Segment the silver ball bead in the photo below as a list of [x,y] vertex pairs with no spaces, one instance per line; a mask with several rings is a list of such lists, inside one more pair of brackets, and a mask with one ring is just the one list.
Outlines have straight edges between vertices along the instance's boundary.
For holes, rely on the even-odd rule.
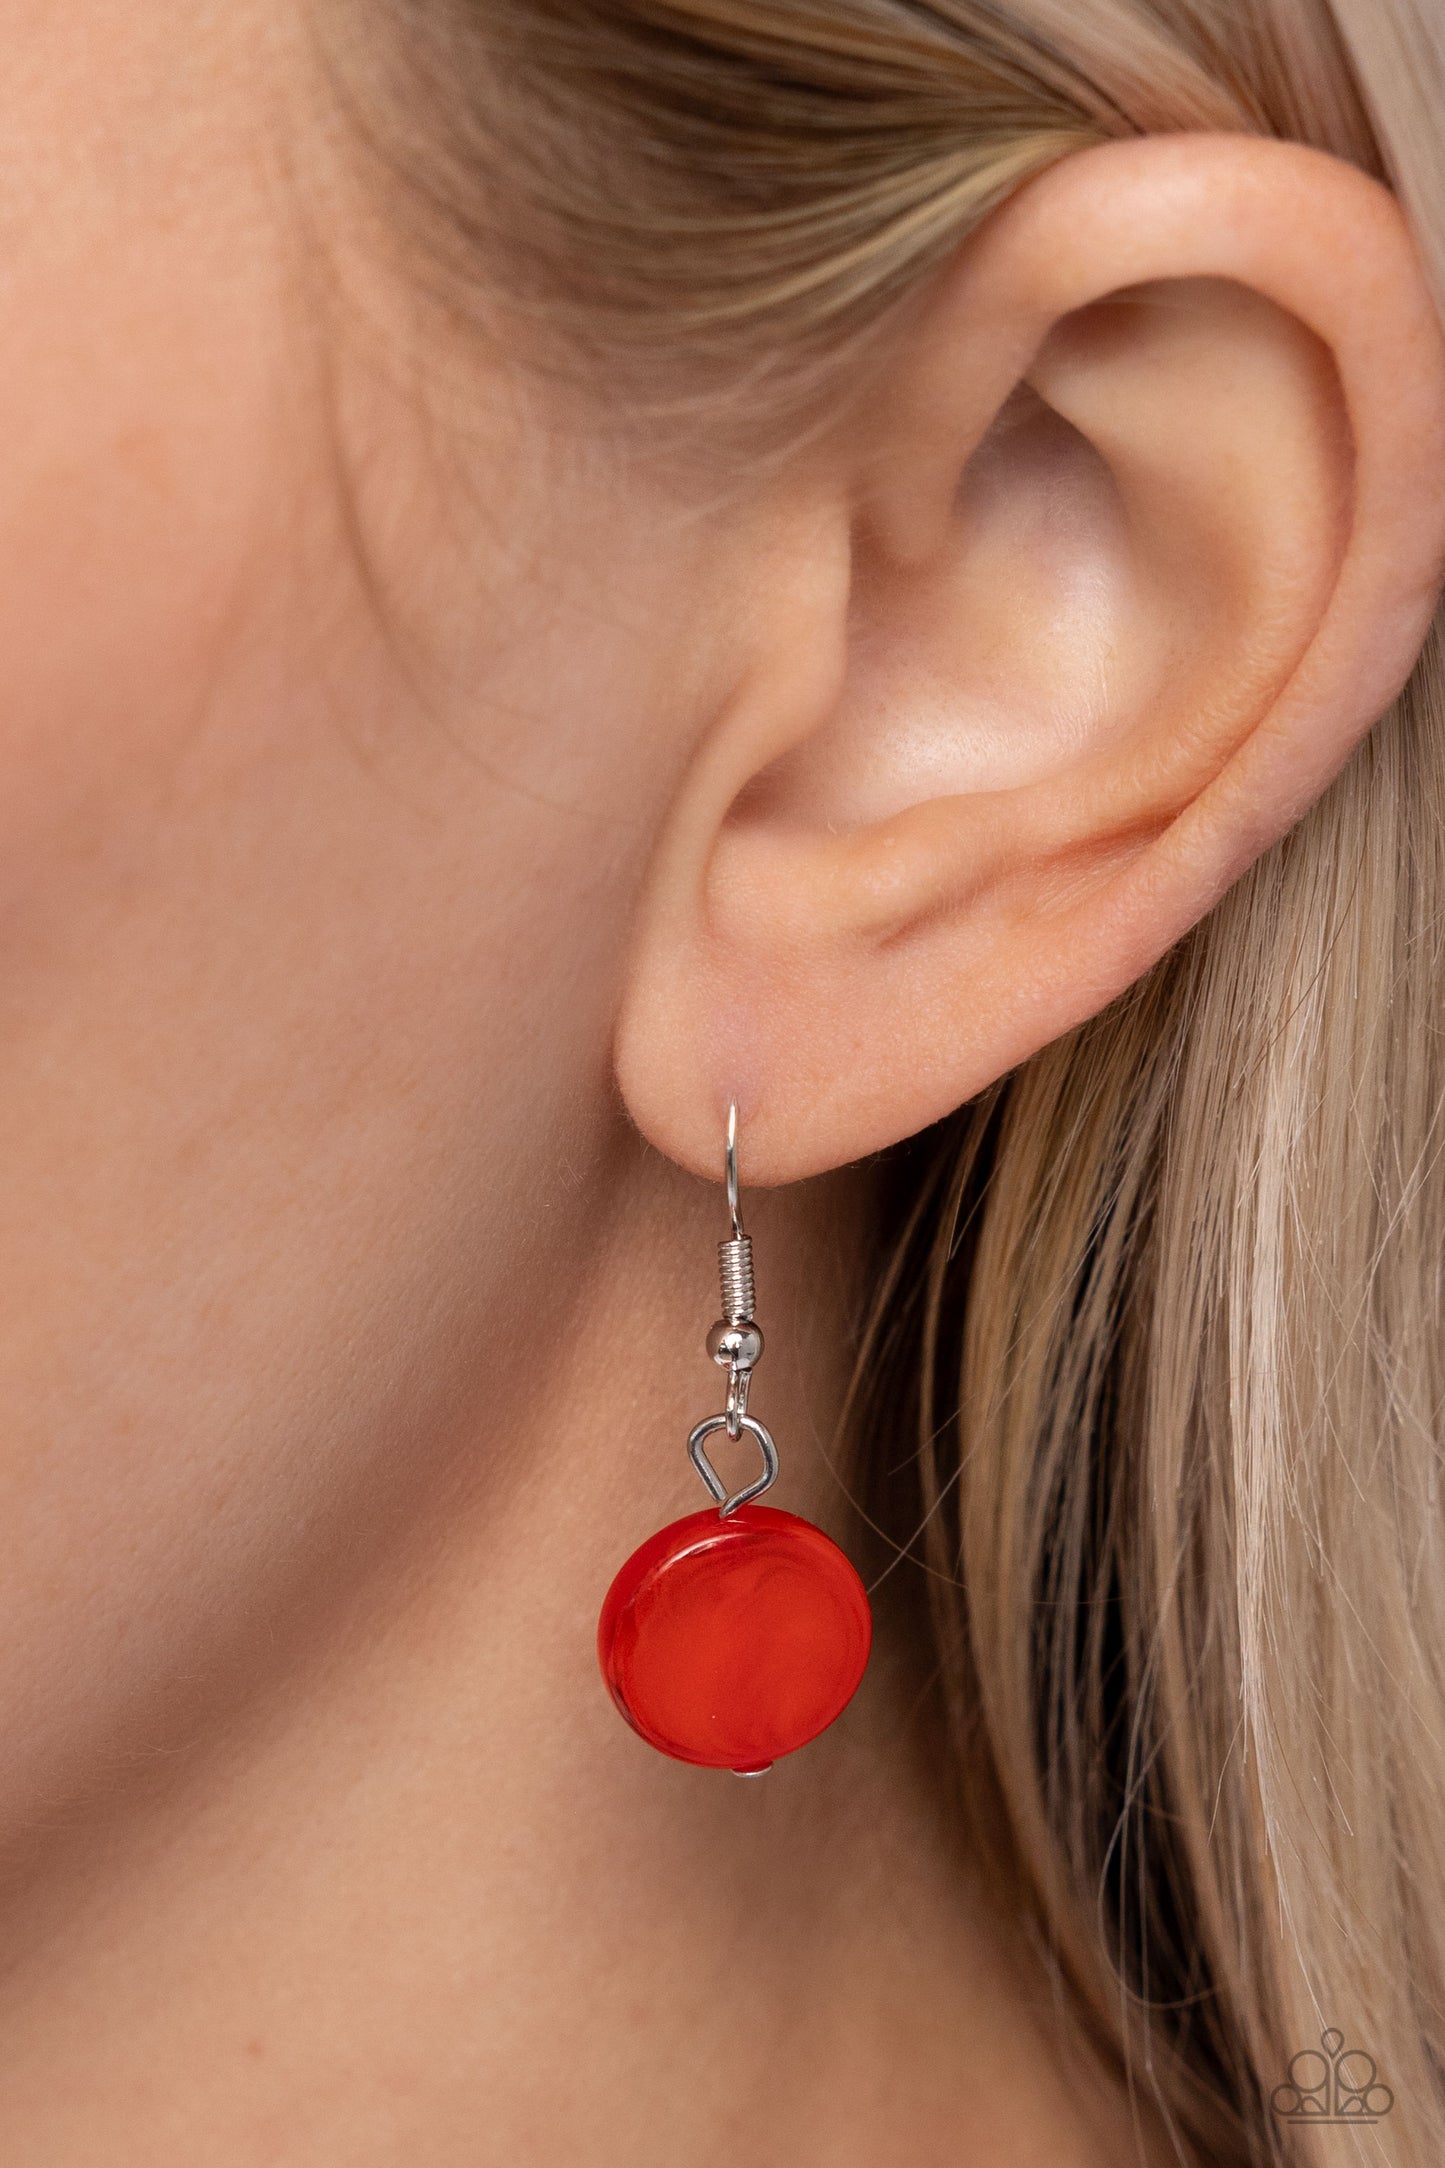
[[762,1356],[764,1345],[763,1336],[758,1326],[749,1321],[731,1323],[719,1321],[710,1328],[707,1339],[707,1351],[719,1366],[751,1369]]

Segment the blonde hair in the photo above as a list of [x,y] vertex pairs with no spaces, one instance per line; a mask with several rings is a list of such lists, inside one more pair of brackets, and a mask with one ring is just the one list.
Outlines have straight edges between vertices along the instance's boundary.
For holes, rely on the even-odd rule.
[[[861,1489],[926,1564],[931,1630],[958,1797],[1042,1936],[1094,2040],[1155,2100],[1186,2150],[1217,2164],[1367,2158],[1432,2168],[1445,2158],[1445,1583],[1438,1476],[1445,1387],[1445,678],[1436,634],[1402,697],[1319,805],[1131,995],[899,1155],[899,1233],[880,1261],[872,1340],[887,1393],[855,1410]],[[486,278],[544,349],[656,403],[672,396],[792,418],[842,384],[932,267],[1018,182],[1073,147],[1141,131],[1243,129],[1308,141],[1386,177],[1405,205],[1432,274],[1445,285],[1445,26],[1424,0],[559,0],[387,0],[386,124],[355,94],[375,148],[407,182],[457,297]],[[1369,2131],[1316,2130],[1273,2113],[1269,2094],[1328,2026],[1377,2059],[1397,2106]],[[918,1449],[904,1497],[892,1478],[899,1395],[913,1407]]]

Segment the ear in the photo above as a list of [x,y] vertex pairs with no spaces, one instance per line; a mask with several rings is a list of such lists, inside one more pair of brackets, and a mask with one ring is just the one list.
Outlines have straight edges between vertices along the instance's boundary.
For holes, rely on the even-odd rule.
[[1321,153],[1255,138],[1184,136],[1102,147],[1071,156],[1020,192],[937,276],[847,423],[776,485],[764,521],[770,544],[734,697],[709,727],[673,807],[637,924],[617,1042],[618,1077],[635,1121],[658,1147],[697,1171],[715,1175],[727,1101],[738,1101],[747,1181],[788,1181],[852,1160],[928,1125],[1122,992],[1309,806],[1399,690],[1427,632],[1445,568],[1445,346],[1397,204],[1372,180]]

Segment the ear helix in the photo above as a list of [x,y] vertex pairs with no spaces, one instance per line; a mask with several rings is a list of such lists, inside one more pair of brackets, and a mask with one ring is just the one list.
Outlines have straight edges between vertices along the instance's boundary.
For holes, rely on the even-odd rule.
[[[743,1228],[737,1173],[737,1111],[729,1109],[724,1168],[732,1232],[718,1247],[723,1316],[708,1333],[707,1352],[729,1372],[726,1408],[699,1421],[688,1438],[688,1454],[717,1508],[694,1513],[656,1532],[622,1565],[606,1596],[598,1624],[598,1652],[604,1679],[621,1714],[649,1745],[676,1759],[752,1777],[820,1734],[850,1702],[866,1669],[873,1631],[867,1595],[853,1565],[821,1530],[799,1517],[754,1502],[776,1481],[780,1462],[769,1430],[747,1411],[752,1372],[764,1349],[754,1315],[753,1247]],[[706,1454],[706,1441],[722,1430],[734,1441],[746,1433],[758,1444],[764,1465],[757,1479],[730,1494]]]

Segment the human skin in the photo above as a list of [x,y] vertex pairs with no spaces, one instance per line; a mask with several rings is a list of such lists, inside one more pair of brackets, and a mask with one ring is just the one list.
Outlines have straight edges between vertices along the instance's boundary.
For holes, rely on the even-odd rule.
[[[864,822],[918,751],[900,727],[886,775],[858,755],[857,680],[816,663],[838,649],[826,511],[855,482],[847,433],[759,486],[681,488],[531,377],[521,353],[457,337],[382,260],[297,19],[280,1],[88,0],[66,12],[20,0],[4,30],[0,538],[0,1673],[4,1963],[0,1979],[0,2159],[135,2164],[817,2161],[821,2164],[1119,2160],[1132,2114],[1050,2023],[1047,1996],[933,1796],[907,1652],[884,1628],[865,1690],[828,1737],[754,1785],[654,1758],[616,1720],[595,1673],[594,1616],[611,1572],[646,1533],[701,1503],[682,1440],[718,1390],[705,1356],[723,1104],[751,1088],[771,1192],[749,1200],[769,1352],[754,1393],[785,1454],[778,1501],[847,1534],[832,1437],[851,1357],[872,1178],[842,1166],[916,1124],[871,1081],[862,1125],[788,1130],[774,1048],[811,1030],[806,912],[754,983],[798,993],[799,1013],[668,1010],[693,934],[676,893],[736,892],[737,793],[788,840]],[[1183,531],[1181,579],[1209,570],[1244,622],[1268,580],[1275,641],[1246,679],[1209,680],[1229,743],[1293,744],[1277,695],[1317,640],[1353,543],[1335,379],[1350,370],[1272,298],[1245,310],[1203,289],[1197,319],[1269,393],[1275,521],[1238,474]],[[1170,599],[1124,560],[1096,469],[1038,419],[970,469],[987,554],[956,573],[981,606],[1048,542],[1086,600],[1058,617],[1057,672],[1098,664],[1101,702],[1034,746],[1048,773],[1155,712],[1118,654],[1132,623],[1171,655]],[[1360,543],[1399,624],[1362,653],[1336,621],[1315,697],[1344,754],[1407,670],[1439,582],[1439,517],[1415,510]],[[874,527],[907,535],[871,588],[871,671],[937,615],[931,590],[893,608],[938,469],[970,454],[1009,384],[978,361],[973,421],[916,412],[934,352],[925,324],[890,413],[917,483]],[[1445,434],[1445,373],[1389,212],[1342,181],[1411,387],[1416,495]],[[1145,959],[1136,900],[1078,961],[1099,1001]],[[890,1016],[883,982],[857,1008],[859,1034],[893,1031],[902,1071],[931,1012],[925,989]],[[1180,845],[1181,884],[1154,880],[1160,946],[1213,876]],[[1215,854],[1234,867],[1287,818],[1262,786]],[[1107,336],[1054,346],[1055,377],[1112,382]],[[1320,784],[1317,733],[1276,791],[1281,810]],[[1070,895],[1120,857],[1105,819],[1094,866],[1074,839]],[[839,877],[821,858],[788,891],[816,899]],[[823,753],[776,767],[786,737]]]
[[[934,1920],[944,1843],[870,1829],[879,1787],[854,1736],[776,1774],[769,1797],[646,1756],[605,1703],[591,1647],[597,1600],[625,1550],[698,1499],[681,1440],[713,1376],[701,1353],[717,1198],[644,1153],[609,1088],[610,1040],[629,909],[693,721],[727,672],[717,538],[673,502],[645,520],[597,459],[584,487],[557,480],[576,457],[494,359],[434,393],[468,401],[465,458],[440,459],[406,373],[407,311],[350,260],[352,305],[370,336],[334,332],[335,292],[311,258],[295,166],[309,113],[302,55],[279,13],[134,6],[26,10],[7,19],[4,412],[0,858],[3,869],[3,1619],[5,1971],[0,1993],[0,2155],[26,2164],[705,2159],[796,2139],[796,2159],[912,2077],[911,2133],[944,2103],[951,2010],[999,2032],[958,1961],[973,1946],[962,1888]],[[772,1343],[769,1411],[790,1454],[788,1503],[837,1523],[837,1495],[818,1454],[843,1355],[827,1300],[787,1292],[836,1210],[817,1197],[756,1214]]]

